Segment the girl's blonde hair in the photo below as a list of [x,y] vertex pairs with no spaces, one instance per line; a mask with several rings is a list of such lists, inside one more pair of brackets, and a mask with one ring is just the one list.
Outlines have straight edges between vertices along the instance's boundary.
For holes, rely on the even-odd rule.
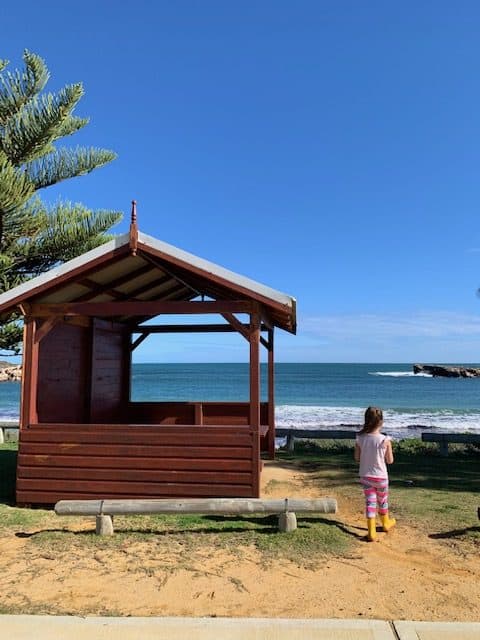
[[379,425],[383,422],[383,414],[382,409],[375,407],[370,406],[366,409],[364,417],[364,425],[362,429],[361,428],[361,433],[371,433],[377,429]]

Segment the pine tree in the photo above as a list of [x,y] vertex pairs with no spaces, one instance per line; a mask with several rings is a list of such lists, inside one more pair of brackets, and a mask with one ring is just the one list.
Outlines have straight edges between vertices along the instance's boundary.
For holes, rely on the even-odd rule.
[[[44,62],[38,55],[25,50],[23,57],[25,68],[11,72],[4,71],[9,61],[0,60],[0,294],[34,276],[41,274],[56,264],[72,258],[109,240],[108,230],[121,219],[121,213],[103,210],[93,211],[80,204],[61,202],[55,205],[45,205],[36,192],[66,179],[86,174],[114,159],[116,155],[108,149],[57,147],[56,142],[75,133],[88,123],[88,119],[75,116],[73,112],[83,94],[83,88],[80,83],[68,85],[55,94],[43,92],[50,75]],[[15,354],[19,351],[23,331],[18,316],[11,316],[6,322],[4,317],[0,326],[0,349]]]

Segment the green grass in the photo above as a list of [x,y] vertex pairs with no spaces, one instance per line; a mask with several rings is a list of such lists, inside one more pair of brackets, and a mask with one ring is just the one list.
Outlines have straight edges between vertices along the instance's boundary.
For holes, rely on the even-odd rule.
[[[408,524],[421,527],[434,539],[442,540],[465,550],[471,550],[472,544],[477,551],[480,546],[480,530],[477,509],[480,504],[480,452],[474,446],[453,445],[448,457],[441,456],[436,445],[432,443],[424,443],[416,438],[394,443],[394,464],[389,467],[390,483],[390,506],[395,515]],[[329,490],[338,497],[341,507],[341,496],[354,492],[362,493],[358,483],[358,466],[353,459],[354,444],[350,442],[323,440],[297,443],[295,454],[281,453],[278,458],[285,464],[290,464],[311,472],[312,483],[320,489]]]

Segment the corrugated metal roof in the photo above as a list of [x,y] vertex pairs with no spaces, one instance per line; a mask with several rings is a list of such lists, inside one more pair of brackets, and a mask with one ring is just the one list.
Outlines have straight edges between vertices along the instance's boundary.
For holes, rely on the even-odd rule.
[[135,256],[130,250],[130,234],[123,234],[102,245],[0,295],[0,314],[11,313],[19,303],[61,303],[91,301],[97,302],[121,300],[151,301],[156,300],[192,300],[201,296],[222,300],[251,299],[262,303],[268,310],[274,324],[291,332],[296,332],[296,300],[290,296],[169,244],[139,232]]

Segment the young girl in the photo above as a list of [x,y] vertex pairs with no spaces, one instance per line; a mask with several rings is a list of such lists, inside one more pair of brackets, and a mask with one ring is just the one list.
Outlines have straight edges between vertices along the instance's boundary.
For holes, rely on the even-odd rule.
[[374,407],[368,407],[365,412],[364,425],[356,437],[356,441],[354,457],[356,461],[360,463],[359,474],[366,501],[366,513],[368,533],[367,537],[368,541],[376,540],[376,519],[377,505],[383,528],[387,532],[396,524],[396,520],[389,517],[388,506],[388,473],[386,464],[390,464],[394,461],[390,437],[381,434],[381,429],[383,425],[383,414],[381,409]]

